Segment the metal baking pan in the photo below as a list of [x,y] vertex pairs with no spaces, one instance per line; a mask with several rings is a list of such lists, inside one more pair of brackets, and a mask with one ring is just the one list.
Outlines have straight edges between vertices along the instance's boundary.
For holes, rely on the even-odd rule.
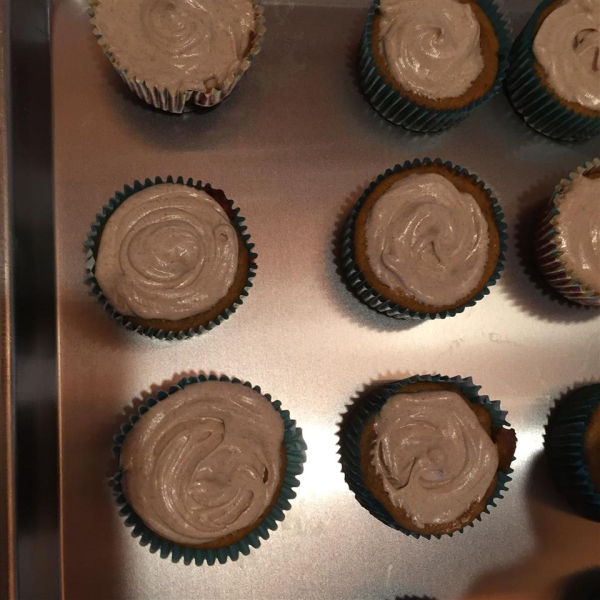
[[[11,278],[12,274],[11,263],[12,254],[9,217],[11,213],[9,190],[9,137],[7,129],[9,118],[8,82],[9,76],[8,41],[4,35],[0,49],[0,77],[2,81],[0,85],[0,416],[0,598],[13,598],[15,589],[15,572],[14,563],[15,549],[14,496],[15,492],[14,479],[13,383],[11,374],[14,354],[11,317]],[[0,7],[0,31],[4,33],[8,28],[8,7],[4,2]]]
[[[35,270],[12,274],[15,285],[43,299],[48,309],[33,306],[16,321],[30,343],[16,359],[27,386],[16,396],[19,470],[19,501],[32,503],[27,515],[17,516],[19,589],[22,598],[111,599],[186,598],[285,599],[390,599],[413,595],[446,600],[546,600],[561,596],[598,564],[600,525],[578,518],[554,492],[541,456],[544,423],[555,399],[574,386],[600,377],[600,321],[597,312],[569,305],[547,292],[536,278],[527,249],[528,227],[558,180],[598,152],[597,142],[564,145],[535,134],[517,117],[502,92],[454,129],[435,135],[414,135],[383,120],[361,96],[355,79],[355,55],[369,0],[266,2],[267,32],[263,49],[238,88],[221,106],[206,112],[173,116],[155,111],[134,98],[103,55],[89,28],[86,0],[55,0],[50,12],[51,44],[48,54],[43,3],[21,0],[12,8],[21,14],[37,10],[39,39],[16,53],[37,85],[19,87],[23,97],[12,109],[19,135],[15,165],[22,168],[13,202],[22,238],[20,265]],[[142,398],[185,374],[221,373],[251,381],[281,400],[303,429],[309,452],[297,497],[283,524],[257,551],[226,565],[196,567],[170,563],[140,546],[120,519],[107,481],[116,467],[110,453],[112,436]],[[519,437],[512,484],[498,507],[465,533],[437,540],[412,539],[384,526],[360,507],[345,483],[338,462],[337,427],[346,406],[366,385],[419,373],[471,376],[492,399],[500,399]],[[94,216],[116,190],[137,179],[172,174],[201,179],[225,190],[242,210],[258,253],[258,271],[251,293],[234,316],[209,333],[183,342],[158,342],[130,332],[112,322],[84,285],[84,239]],[[451,160],[479,175],[499,198],[509,225],[510,241],[506,269],[489,297],[454,318],[418,324],[392,320],[363,306],[345,287],[336,268],[336,238],[346,214],[365,186],[387,167],[423,155]],[[535,5],[535,0],[505,2],[514,30],[519,31]]]
[[52,130],[48,6],[43,0],[14,0],[0,3],[2,34],[2,93],[0,117],[1,227],[2,349],[0,405],[2,412],[0,463],[0,598],[53,598],[58,596],[60,587],[59,515],[58,510],[58,473],[57,366],[52,168]]

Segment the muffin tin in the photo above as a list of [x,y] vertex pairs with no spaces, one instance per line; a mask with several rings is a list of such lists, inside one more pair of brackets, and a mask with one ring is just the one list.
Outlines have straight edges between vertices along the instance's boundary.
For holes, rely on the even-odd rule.
[[[392,599],[415,595],[445,600],[497,598],[536,600],[561,587],[568,576],[595,565],[593,533],[600,535],[600,526],[575,516],[552,486],[541,457],[547,415],[556,398],[575,385],[598,380],[600,314],[592,309],[571,305],[543,286],[532,267],[528,230],[559,179],[597,154],[597,141],[563,145],[536,134],[513,111],[503,91],[455,127],[438,134],[414,134],[386,122],[361,95],[356,76],[356,51],[369,6],[368,0],[266,2],[267,33],[261,53],[231,96],[211,111],[172,116],[146,106],[131,94],[93,39],[84,1],[63,0],[52,7],[53,148],[59,385],[61,574],[65,599],[162,598]],[[108,480],[116,465],[110,453],[112,436],[147,397],[185,377],[222,372],[257,383],[281,400],[301,426],[308,450],[297,498],[278,531],[256,551],[229,564],[195,567],[163,560],[139,546],[117,513]],[[454,536],[430,540],[407,538],[376,520],[358,504],[344,480],[339,461],[339,422],[347,406],[377,382],[402,379],[420,373],[470,376],[507,409],[519,439],[510,488],[504,500],[478,525]],[[251,292],[236,315],[205,335],[182,341],[154,341],[114,325],[84,285],[84,239],[97,210],[124,184],[149,173],[165,177],[175,173],[210,181],[226,190],[242,208],[260,261]],[[417,322],[389,319],[359,302],[343,283],[338,239],[351,209],[368,183],[388,166],[424,156],[441,156],[476,173],[491,187],[502,206],[510,235],[503,277],[477,305],[451,319]],[[537,3],[506,0],[504,10],[518,32]]]

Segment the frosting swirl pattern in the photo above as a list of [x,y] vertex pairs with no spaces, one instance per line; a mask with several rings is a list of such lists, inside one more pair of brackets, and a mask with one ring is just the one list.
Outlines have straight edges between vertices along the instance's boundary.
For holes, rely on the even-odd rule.
[[483,70],[484,62],[480,46],[480,25],[470,5],[453,0],[380,0],[382,52],[393,76],[406,89],[433,99],[458,97],[465,93]]
[[534,55],[546,74],[551,87],[563,98],[569,101],[578,103],[588,108],[600,111],[600,2],[596,0],[567,0],[550,13],[543,21],[536,35],[533,45]]
[[475,414],[456,392],[440,390],[427,392],[397,394],[388,400],[374,421],[376,439],[372,456],[373,464],[392,503],[406,512],[417,527],[452,522],[466,512],[472,504],[483,498],[498,468],[498,451],[490,437],[480,424]]
[[562,253],[562,258],[574,277],[594,290],[600,290],[600,178],[590,178],[583,176],[579,176],[570,183],[558,203],[560,215],[557,219],[557,227],[559,234],[559,248]]
[[128,70],[141,77],[170,88],[202,90],[221,85],[234,73],[247,52],[251,33],[255,23],[253,0],[100,0],[95,10],[95,23]]
[[187,386],[145,413],[126,437],[121,454],[122,481],[125,497],[140,518],[156,533],[172,541],[186,545],[199,545],[221,538],[255,523],[272,503],[281,479],[281,452],[284,430],[282,419],[268,400],[255,391],[241,384],[216,381],[208,381]]
[[114,308],[123,315],[131,315],[149,319],[179,320],[206,311],[228,294],[237,273],[239,245],[237,232],[222,207],[204,191],[178,184],[159,184],[145,189],[131,196],[110,216],[102,233],[95,269],[96,278],[104,294]]
[[435,173],[409,175],[393,184],[374,204],[370,211],[366,226],[366,240],[368,261],[376,277],[393,290],[402,292],[427,305],[444,306],[452,304],[468,296],[477,286],[484,272],[489,244],[488,224],[473,196],[459,191],[447,178]]

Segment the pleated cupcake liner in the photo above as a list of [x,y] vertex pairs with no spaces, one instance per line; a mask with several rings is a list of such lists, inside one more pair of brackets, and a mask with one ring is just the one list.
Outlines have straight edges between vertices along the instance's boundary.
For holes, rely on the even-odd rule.
[[538,267],[545,279],[556,291],[569,300],[582,305],[600,307],[600,290],[595,290],[579,280],[569,267],[565,263],[561,247],[563,239],[559,231],[560,217],[560,208],[565,192],[570,184],[577,178],[590,173],[600,172],[600,158],[596,158],[571,173],[557,185],[542,215],[534,236],[534,250]]
[[127,85],[138,97],[154,107],[167,112],[179,114],[196,106],[206,108],[214,106],[221,102],[232,92],[259,52],[266,32],[264,9],[258,2],[254,1],[255,17],[255,29],[251,34],[249,51],[235,70],[221,85],[200,90],[194,89],[170,89],[161,85],[161,81],[154,81],[138,76],[135,72],[135,65],[125,64],[102,34],[95,20],[94,9],[102,0],[93,0],[88,11],[95,36],[108,59]]
[[[397,319],[407,319],[422,320],[452,317],[462,312],[468,307],[474,306],[477,302],[490,293],[490,288],[497,282],[504,267],[504,263],[508,236],[506,232],[507,227],[504,221],[504,216],[497,200],[490,189],[485,187],[485,183],[466,169],[448,161],[444,162],[439,158],[433,159],[426,157],[421,160],[405,161],[402,166],[398,164],[378,176],[365,190],[353,208],[342,233],[341,244],[341,260],[345,278],[347,283],[357,297],[368,306],[385,315]],[[446,166],[457,174],[466,175],[483,188],[492,205],[500,242],[499,256],[496,267],[485,287],[470,300],[457,308],[439,312],[418,312],[404,308],[380,295],[367,281],[356,261],[354,243],[355,226],[356,218],[365,201],[378,184],[391,175],[417,167],[431,164],[436,164]]]
[[592,117],[575,112],[560,101],[548,86],[543,85],[534,65],[536,61],[533,50],[533,44],[536,33],[536,26],[541,14],[554,0],[543,0],[539,5],[512,46],[509,57],[510,67],[505,84],[508,97],[514,108],[528,125],[538,132],[548,137],[564,141],[576,141],[588,139],[600,133],[600,116]]
[[191,178],[185,179],[181,176],[175,178],[169,175],[165,180],[158,176],[153,179],[146,178],[143,183],[135,179],[133,186],[125,185],[124,190],[115,192],[115,194],[96,216],[96,220],[91,225],[91,229],[84,244],[86,251],[86,272],[85,281],[90,287],[93,294],[97,300],[110,315],[112,319],[129,330],[148,337],[163,340],[181,340],[196,336],[211,330],[229,318],[243,302],[244,297],[248,296],[257,268],[256,262],[257,254],[253,252],[254,244],[250,242],[250,236],[246,231],[245,218],[240,215],[240,208],[234,208],[233,201],[227,200],[234,213],[233,223],[239,233],[248,252],[249,264],[246,282],[242,291],[232,304],[206,325],[184,330],[178,329],[165,330],[133,324],[130,317],[119,313],[111,304],[104,294],[96,278],[95,272],[97,255],[99,247],[99,234],[110,217],[121,204],[134,194],[152,186],[164,183],[174,183],[200,190],[205,189],[214,189],[210,185],[199,180],[195,181]]
[[380,0],[374,0],[369,11],[360,43],[358,57],[358,66],[360,86],[363,93],[369,102],[378,113],[392,123],[417,132],[434,132],[444,130],[461,121],[473,110],[488,100],[500,89],[509,65],[508,58],[512,40],[510,27],[507,20],[502,14],[495,0],[479,0],[478,5],[484,12],[492,25],[499,44],[498,55],[498,69],[494,83],[490,90],[481,97],[474,100],[462,108],[439,110],[428,107],[424,104],[410,99],[394,87],[377,66],[374,53],[373,22],[379,8]]
[[577,389],[553,409],[545,429],[544,447],[550,470],[557,487],[573,506],[586,516],[600,522],[600,491],[591,480],[585,448],[585,435],[593,414],[600,406],[600,384],[593,384]]
[[153,407],[189,385],[194,385],[209,381],[219,381],[243,385],[263,395],[276,409],[284,424],[284,442],[287,460],[286,468],[278,498],[266,517],[257,525],[255,529],[239,541],[224,547],[215,549],[203,549],[193,548],[173,542],[161,537],[149,529],[128,503],[123,491],[121,481],[124,472],[120,469],[112,478],[112,489],[121,516],[125,517],[124,524],[131,529],[131,537],[138,538],[140,545],[149,549],[151,553],[158,553],[162,559],[170,558],[172,562],[176,563],[182,560],[185,565],[194,564],[198,566],[204,564],[213,565],[217,562],[223,564],[229,561],[235,561],[242,555],[247,556],[253,548],[259,548],[262,542],[270,537],[270,532],[277,530],[279,522],[285,520],[285,512],[291,509],[290,501],[296,497],[295,489],[300,483],[297,478],[303,471],[307,447],[302,436],[302,430],[290,416],[289,411],[282,409],[280,401],[271,399],[270,394],[263,394],[260,388],[234,378],[198,375],[200,376],[184,378],[178,383],[167,390],[160,390],[154,397],[147,399],[134,415],[121,428],[120,433],[113,438],[115,443],[112,449],[113,454],[120,459],[123,444],[127,436],[141,417]]
[[[372,417],[378,414],[388,400],[408,385],[417,382],[436,382],[452,384],[458,387],[462,393],[470,402],[484,406],[492,417],[492,427],[510,426],[506,419],[507,411],[501,410],[499,401],[491,401],[488,396],[478,394],[482,386],[475,385],[471,377],[465,378],[458,376],[452,377],[437,375],[416,375],[399,381],[384,384],[372,392],[353,409],[348,421],[340,430],[340,461],[346,482],[360,504],[373,516],[388,526],[414,538],[439,539],[445,536],[452,536],[456,533],[463,533],[466,526],[448,534],[422,534],[403,527],[397,523],[385,508],[372,494],[364,481],[361,468],[361,452],[360,443],[365,427]],[[508,489],[507,485],[511,478],[512,468],[506,473],[498,471],[497,484],[484,509],[467,527],[475,527],[475,521],[482,521],[482,514],[489,514],[490,510]]]

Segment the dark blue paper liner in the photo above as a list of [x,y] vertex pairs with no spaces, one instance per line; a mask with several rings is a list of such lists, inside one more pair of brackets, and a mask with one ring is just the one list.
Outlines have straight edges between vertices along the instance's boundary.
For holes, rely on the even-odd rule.
[[184,564],[189,565],[193,562],[197,567],[205,563],[211,566],[217,562],[223,564],[229,560],[234,561],[241,555],[247,556],[253,548],[258,548],[262,542],[270,537],[270,532],[278,529],[278,523],[284,520],[285,514],[291,507],[290,501],[297,496],[294,490],[300,483],[297,478],[303,471],[307,447],[302,436],[302,431],[290,417],[289,411],[282,409],[280,400],[272,401],[270,394],[263,394],[260,388],[234,378],[198,375],[200,376],[184,378],[177,384],[172,386],[167,390],[161,390],[153,397],[148,399],[121,429],[120,433],[114,437],[115,446],[111,450],[119,460],[126,436],[133,428],[141,416],[158,404],[189,385],[193,385],[208,381],[219,381],[243,385],[261,394],[272,404],[279,414],[284,424],[284,442],[287,461],[283,482],[277,501],[266,517],[258,524],[256,528],[241,540],[228,546],[215,549],[195,549],[166,540],[149,529],[128,503],[123,493],[121,482],[123,472],[119,470],[112,478],[115,499],[120,508],[119,514],[125,517],[124,524],[131,529],[131,537],[138,538],[141,546],[148,547],[151,553],[158,553],[162,559],[170,558],[172,562],[176,563],[183,559]]
[[213,189],[210,185],[199,180],[195,182],[191,177],[186,180],[181,176],[175,178],[169,176],[164,180],[160,177],[156,177],[152,180],[147,177],[143,183],[135,179],[133,186],[126,185],[123,191],[117,191],[115,194],[96,216],[96,220],[91,225],[91,229],[84,244],[86,251],[86,276],[85,281],[98,301],[117,323],[123,325],[127,329],[146,336],[162,340],[186,339],[203,333],[212,329],[229,318],[243,302],[243,298],[247,295],[257,268],[256,262],[257,254],[253,252],[254,244],[249,241],[250,237],[244,224],[245,218],[239,214],[239,208],[233,208],[233,201],[227,200],[235,215],[233,222],[240,234],[249,254],[249,265],[246,284],[244,288],[233,304],[206,325],[186,330],[157,330],[152,327],[135,326],[128,316],[123,315],[114,309],[103,293],[97,281],[95,274],[95,264],[98,247],[98,234],[100,230],[117,208],[132,195],[154,185],[165,183],[176,183],[200,190],[204,188]]
[[[455,165],[448,161],[444,162],[440,158],[432,159],[427,157],[422,160],[405,161],[403,165],[396,164],[392,169],[388,169],[367,187],[352,210],[342,233],[341,244],[341,259],[346,281],[358,298],[370,307],[387,316],[398,319],[412,319],[421,320],[451,317],[462,312],[467,308],[474,305],[491,292],[489,288],[497,282],[503,269],[508,238],[502,210],[493,194],[477,176],[468,172],[465,168]],[[457,308],[445,311],[426,313],[413,311],[402,307],[381,295],[369,285],[355,260],[354,242],[355,222],[358,213],[370,194],[381,181],[394,174],[417,167],[431,164],[444,165],[456,173],[469,176],[484,189],[492,204],[500,242],[500,249],[496,268],[484,288],[470,300]]]
[[[373,415],[378,414],[389,398],[399,392],[408,385],[419,381],[448,383],[457,386],[463,395],[473,403],[483,405],[491,415],[493,427],[510,426],[505,417],[508,412],[501,410],[499,401],[491,401],[488,396],[478,394],[481,387],[474,384],[472,378],[452,377],[437,375],[417,375],[398,381],[384,384],[366,397],[353,411],[348,421],[340,432],[340,451],[342,468],[346,481],[357,500],[371,515],[390,527],[415,538],[435,538],[439,539],[443,536],[451,536],[456,533],[463,533],[465,526],[449,534],[420,534],[399,525],[376,498],[371,494],[362,477],[360,444],[364,428]],[[484,510],[467,526],[474,527],[475,521],[481,521],[483,513],[489,514],[490,508],[496,506],[496,501],[504,497],[502,493],[508,490],[507,484],[511,479],[510,474],[514,471],[510,468],[507,473],[499,471],[495,491],[488,500]]]

